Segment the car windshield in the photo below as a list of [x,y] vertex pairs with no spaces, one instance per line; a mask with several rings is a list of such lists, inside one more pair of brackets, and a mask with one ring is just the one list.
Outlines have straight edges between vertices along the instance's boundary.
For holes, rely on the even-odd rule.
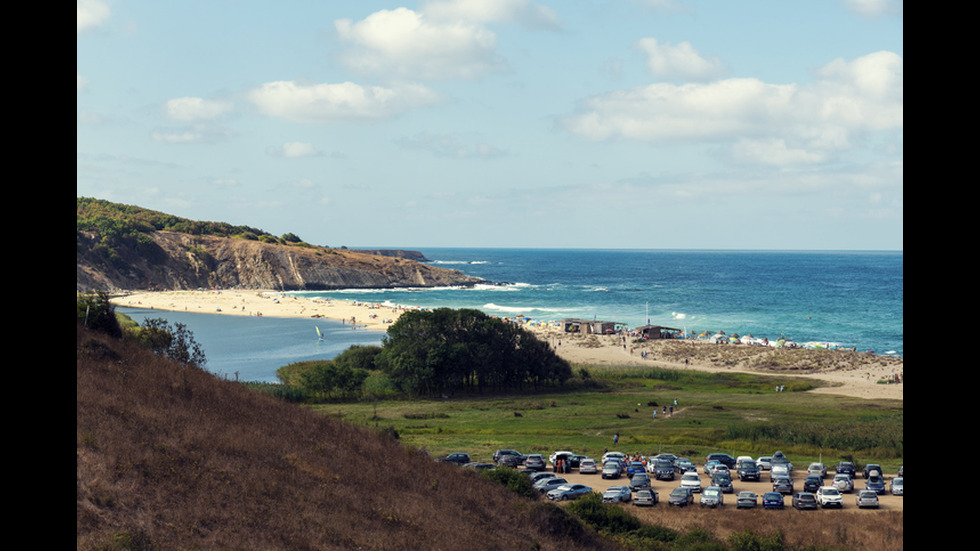
[[693,481],[699,480],[699,478],[696,474],[690,473],[686,473],[688,474],[683,475],[682,480],[689,481],[695,480]]
[[687,495],[688,490],[681,488],[675,488],[671,493],[671,495],[676,496],[682,496]]
[[829,495],[834,496],[839,495],[839,492],[834,488],[825,487],[824,489],[823,487],[823,494],[825,495]]
[[707,489],[704,491],[704,495],[709,496],[716,496],[718,495],[718,491],[713,489]]

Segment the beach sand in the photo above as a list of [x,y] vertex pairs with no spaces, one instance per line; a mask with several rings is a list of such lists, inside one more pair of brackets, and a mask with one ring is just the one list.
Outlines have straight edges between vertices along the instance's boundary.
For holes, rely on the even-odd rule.
[[[903,400],[904,382],[882,384],[878,381],[897,378],[904,381],[903,360],[850,352],[809,351],[819,354],[826,352],[836,360],[818,370],[804,369],[781,370],[755,369],[744,367],[745,359],[770,351],[756,347],[673,341],[650,341],[641,345],[623,342],[619,336],[588,336],[567,334],[554,327],[530,327],[561,356],[574,365],[617,366],[651,366],[733,372],[748,372],[789,378],[802,377],[826,381],[836,386],[823,386],[811,392],[874,399],[890,399]],[[114,297],[111,302],[117,306],[200,313],[298,318],[326,318],[354,324],[367,330],[385,331],[408,308],[365,302],[302,297],[269,290],[204,290],[192,291],[137,292]],[[732,352],[722,361],[717,358],[717,351]],[[678,357],[678,346],[690,346],[688,350],[681,350],[684,359]]]

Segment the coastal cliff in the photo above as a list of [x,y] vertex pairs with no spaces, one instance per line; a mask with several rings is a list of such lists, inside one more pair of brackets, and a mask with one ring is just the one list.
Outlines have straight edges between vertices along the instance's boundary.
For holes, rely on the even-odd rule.
[[[77,271],[76,280],[77,291],[106,290],[188,290],[200,288],[231,288],[297,290],[323,290],[345,288],[368,288],[468,286],[487,281],[453,270],[432,266],[400,256],[424,257],[412,250],[398,256],[391,251],[379,254],[311,245],[297,239],[275,238],[252,228],[232,227],[218,223],[192,222],[139,208],[80,198],[76,242]],[[191,228],[187,233],[164,228]]]

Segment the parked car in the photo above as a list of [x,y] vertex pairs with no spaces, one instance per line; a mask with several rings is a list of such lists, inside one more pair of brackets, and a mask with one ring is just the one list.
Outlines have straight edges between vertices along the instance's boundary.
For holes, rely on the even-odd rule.
[[630,462],[627,467],[627,476],[630,477],[637,473],[645,473],[646,471],[645,466],[640,462]]
[[821,476],[811,474],[806,476],[803,482],[803,492],[815,493],[823,484],[821,483],[823,482]]
[[725,473],[717,472],[712,476],[711,483],[712,485],[720,488],[723,493],[733,493],[734,489],[730,476]]
[[816,475],[822,478],[827,477],[827,470],[824,464],[819,462],[812,462],[808,467],[808,475]]
[[773,464],[769,470],[770,482],[779,477],[791,478],[791,473],[787,466],[783,464]]
[[608,461],[615,460],[624,460],[628,457],[624,453],[616,451],[611,451],[605,453],[601,458],[601,463],[605,465]]
[[602,502],[607,503],[618,503],[631,501],[631,497],[632,493],[627,486],[611,486],[604,491],[602,498]]
[[697,471],[696,466],[689,459],[685,458],[679,458],[674,462],[675,466],[675,471],[680,474],[691,471]]
[[651,488],[644,488],[646,489],[641,489],[634,493],[632,497],[632,502],[634,506],[652,506],[658,503],[659,498],[657,492]]
[[771,465],[774,467],[778,465],[783,465],[786,467],[787,471],[792,472],[793,468],[792,464],[785,455],[780,451],[776,451],[772,456],[771,461]]
[[850,493],[854,488],[852,477],[850,475],[843,473],[839,473],[834,476],[832,486],[842,493]]
[[496,465],[492,463],[480,462],[471,462],[463,465],[461,467],[480,470],[489,469],[495,469]]
[[523,461],[519,456],[515,455],[504,455],[497,460],[497,464],[502,467],[518,468]]
[[533,485],[533,488],[539,492],[545,494],[548,492],[561,486],[570,483],[565,479],[560,477],[544,478]]
[[816,493],[816,498],[819,505],[824,508],[828,508],[832,507],[841,508],[843,507],[843,496],[837,489],[831,486],[821,486]]
[[742,455],[744,456],[737,456],[734,468],[736,471],[741,468],[743,462],[747,460],[753,462],[754,465],[754,461],[750,456],[746,456]]
[[767,471],[771,469],[771,456],[761,456],[756,459],[756,463],[760,470]]
[[731,477],[731,470],[725,465],[721,463],[717,463],[711,468],[710,476],[713,476],[717,474],[721,474]]
[[762,502],[764,509],[780,509],[784,508],[783,495],[777,492],[767,492],[763,494]]
[[798,492],[792,496],[792,505],[795,509],[800,510],[811,509],[816,510],[818,507],[816,496],[810,492]]
[[872,490],[860,490],[857,494],[856,499],[856,503],[859,508],[871,507],[876,509],[879,505],[879,501],[877,493]]
[[499,449],[494,452],[492,458],[493,462],[498,463],[503,456],[508,455],[514,456],[520,458],[523,463],[524,455],[516,450],[510,449]]
[[524,471],[526,472],[530,472],[529,479],[532,485],[542,479],[547,478],[554,478],[558,476],[553,473],[545,471]]
[[866,489],[875,491],[878,494],[882,494],[886,492],[886,485],[884,477],[880,473],[880,471],[871,471],[868,476],[865,485]]
[[621,475],[621,466],[619,462],[615,460],[612,460],[605,463],[602,470],[601,477],[604,479],[618,479]]
[[704,474],[711,475],[716,465],[721,465],[720,461],[716,460],[709,460],[704,464],[703,469]]
[[595,474],[599,471],[596,463],[594,459],[589,458],[585,458],[580,461],[579,466],[579,474]]
[[897,477],[893,478],[890,484],[891,492],[894,495],[899,496],[903,496],[903,477]]
[[695,472],[688,472],[681,476],[680,486],[688,489],[699,494],[701,490],[701,483],[699,475]]
[[669,496],[668,504],[672,506],[678,506],[682,507],[694,504],[694,497],[692,491],[688,488],[681,486],[682,487],[677,487],[672,490]]
[[592,488],[582,484],[565,484],[548,492],[547,496],[549,500],[558,501],[563,501],[577,499],[592,492]]
[[443,462],[452,463],[461,466],[471,462],[469,454],[460,452],[455,452],[435,459],[438,462]]
[[792,494],[794,491],[794,486],[792,480],[788,477],[779,477],[773,480],[772,489],[775,493],[776,492],[783,494]]
[[667,459],[656,459],[653,464],[653,474],[657,480],[674,480],[675,476],[675,466],[673,462]]
[[645,488],[651,488],[651,482],[650,478],[648,474],[644,472],[640,472],[635,474],[630,478],[629,485],[630,490],[634,491]]
[[758,505],[756,493],[749,491],[742,491],[738,493],[736,500],[736,509],[747,508],[754,508]]
[[882,467],[878,464],[867,464],[864,468],[862,473],[864,478],[868,478],[872,471],[878,471],[879,474],[883,472]]
[[543,457],[541,454],[531,454],[526,457],[524,463],[525,469],[537,471],[544,471],[547,467]]
[[760,470],[756,462],[750,458],[745,458],[740,461],[737,470],[737,474],[740,481],[760,481]]
[[711,453],[706,457],[706,461],[716,460],[730,468],[734,468],[736,461],[733,457],[728,454],[724,453]]
[[557,469],[558,461],[564,461],[565,471],[563,472],[569,472],[573,469],[579,467],[579,455],[566,451],[560,451],[552,454],[549,459],[553,467]]
[[705,488],[700,497],[699,504],[703,507],[707,506],[714,507],[724,506],[724,502],[723,493],[720,487],[710,486]]
[[842,461],[835,465],[835,473],[840,474],[848,474],[853,479],[856,475],[856,470],[854,465],[852,462]]

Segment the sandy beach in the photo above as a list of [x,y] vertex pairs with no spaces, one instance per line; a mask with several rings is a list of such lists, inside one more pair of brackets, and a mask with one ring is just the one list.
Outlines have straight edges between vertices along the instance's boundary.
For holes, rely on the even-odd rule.
[[[821,387],[813,392],[873,399],[892,399],[903,400],[904,382],[881,384],[882,379],[904,381],[903,360],[854,352],[833,352],[835,362],[818,369],[767,370],[747,368],[741,364],[750,362],[752,357],[770,351],[743,345],[719,345],[674,341],[651,341],[639,345],[623,342],[619,336],[588,336],[567,334],[554,327],[543,326],[530,328],[573,365],[616,365],[672,367],[713,371],[743,371],[790,378],[795,377],[815,378],[838,386]],[[205,290],[188,291],[138,292],[116,297],[111,301],[116,306],[226,315],[302,318],[323,318],[341,321],[368,330],[383,331],[409,308],[368,302],[299,297],[270,290]],[[716,352],[724,349],[726,353],[738,353],[745,359],[732,359],[732,354],[720,362]],[[681,360],[677,355],[678,345],[692,346]],[[812,351],[821,354],[830,351]]]

